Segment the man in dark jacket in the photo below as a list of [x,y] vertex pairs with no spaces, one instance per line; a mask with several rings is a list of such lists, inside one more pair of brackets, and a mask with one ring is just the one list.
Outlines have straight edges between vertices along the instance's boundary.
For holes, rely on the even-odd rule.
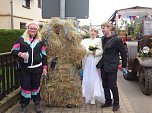
[[119,109],[120,108],[119,103],[119,97],[117,83],[117,74],[119,62],[119,53],[120,53],[122,60],[122,67],[125,68],[127,64],[127,55],[126,50],[123,43],[121,38],[117,38],[119,37],[113,32],[111,32],[112,26],[107,22],[106,22],[101,25],[102,31],[104,35],[102,38],[103,54],[101,60],[98,62],[97,67],[98,68],[100,68],[101,72],[101,76],[104,90],[105,98],[105,104],[104,104],[101,106],[102,108],[112,106],[112,102],[110,90],[112,91],[113,97],[113,111],[115,111]]

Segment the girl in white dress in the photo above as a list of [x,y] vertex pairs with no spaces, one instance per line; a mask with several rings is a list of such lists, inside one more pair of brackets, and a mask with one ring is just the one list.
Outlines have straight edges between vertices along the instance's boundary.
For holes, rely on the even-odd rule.
[[[87,39],[82,40],[82,44],[86,49],[87,53],[84,59],[83,60],[82,66],[83,68],[83,74],[82,89],[83,97],[85,97],[85,103],[95,104],[95,100],[97,100],[101,102],[103,102],[105,101],[104,92],[102,85],[100,70],[99,71],[96,67],[96,63],[101,59],[103,50],[102,51],[102,47],[101,38],[96,38],[97,34],[98,34],[98,30],[96,28],[92,28],[91,27],[90,32],[91,37]],[[94,51],[90,51],[88,47],[92,45],[97,45],[98,49]]]

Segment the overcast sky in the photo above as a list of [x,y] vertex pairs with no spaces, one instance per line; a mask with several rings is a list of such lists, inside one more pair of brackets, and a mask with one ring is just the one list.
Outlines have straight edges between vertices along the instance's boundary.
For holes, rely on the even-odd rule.
[[81,25],[87,24],[88,25],[89,25],[91,21],[92,26],[93,25],[99,25],[103,22],[108,20],[115,11],[116,10],[132,7],[138,6],[145,7],[151,7],[152,9],[152,0],[103,0],[105,1],[101,0],[89,0],[89,18],[86,20],[81,20]]

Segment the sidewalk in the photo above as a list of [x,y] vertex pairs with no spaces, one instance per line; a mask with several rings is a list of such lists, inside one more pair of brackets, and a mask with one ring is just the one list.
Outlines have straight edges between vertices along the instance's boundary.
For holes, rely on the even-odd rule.
[[[97,102],[96,105],[84,104],[79,108],[56,108],[46,107],[42,107],[43,109],[43,113],[136,113],[133,107],[126,96],[126,95],[120,85],[118,84],[120,99],[120,107],[119,111],[115,111],[115,112],[112,111],[112,107],[105,108],[103,109],[99,106],[101,106],[101,103]],[[13,108],[7,109],[9,110],[5,112],[8,113],[19,113],[20,107],[19,103],[17,103],[17,104],[12,107]],[[33,110],[34,106],[33,104],[32,101],[28,107],[28,109],[27,113],[35,113],[34,108]]]

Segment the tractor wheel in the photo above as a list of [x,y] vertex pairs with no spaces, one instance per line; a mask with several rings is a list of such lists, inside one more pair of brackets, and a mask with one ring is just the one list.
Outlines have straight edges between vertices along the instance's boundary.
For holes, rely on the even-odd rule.
[[127,67],[126,68],[128,73],[126,74],[128,75],[125,75],[123,74],[124,79],[127,80],[133,81],[137,79],[136,72],[131,71],[133,70],[128,70],[128,69],[129,55],[127,45],[124,45],[127,53]]
[[132,81],[137,80],[136,72],[131,71],[131,73],[128,69],[127,73],[128,71],[127,75],[122,74],[124,75],[123,76],[125,80],[129,80]]
[[142,91],[145,95],[151,95],[152,93],[152,69],[150,68],[145,69],[147,68],[143,68],[139,75],[139,81],[140,87]]

